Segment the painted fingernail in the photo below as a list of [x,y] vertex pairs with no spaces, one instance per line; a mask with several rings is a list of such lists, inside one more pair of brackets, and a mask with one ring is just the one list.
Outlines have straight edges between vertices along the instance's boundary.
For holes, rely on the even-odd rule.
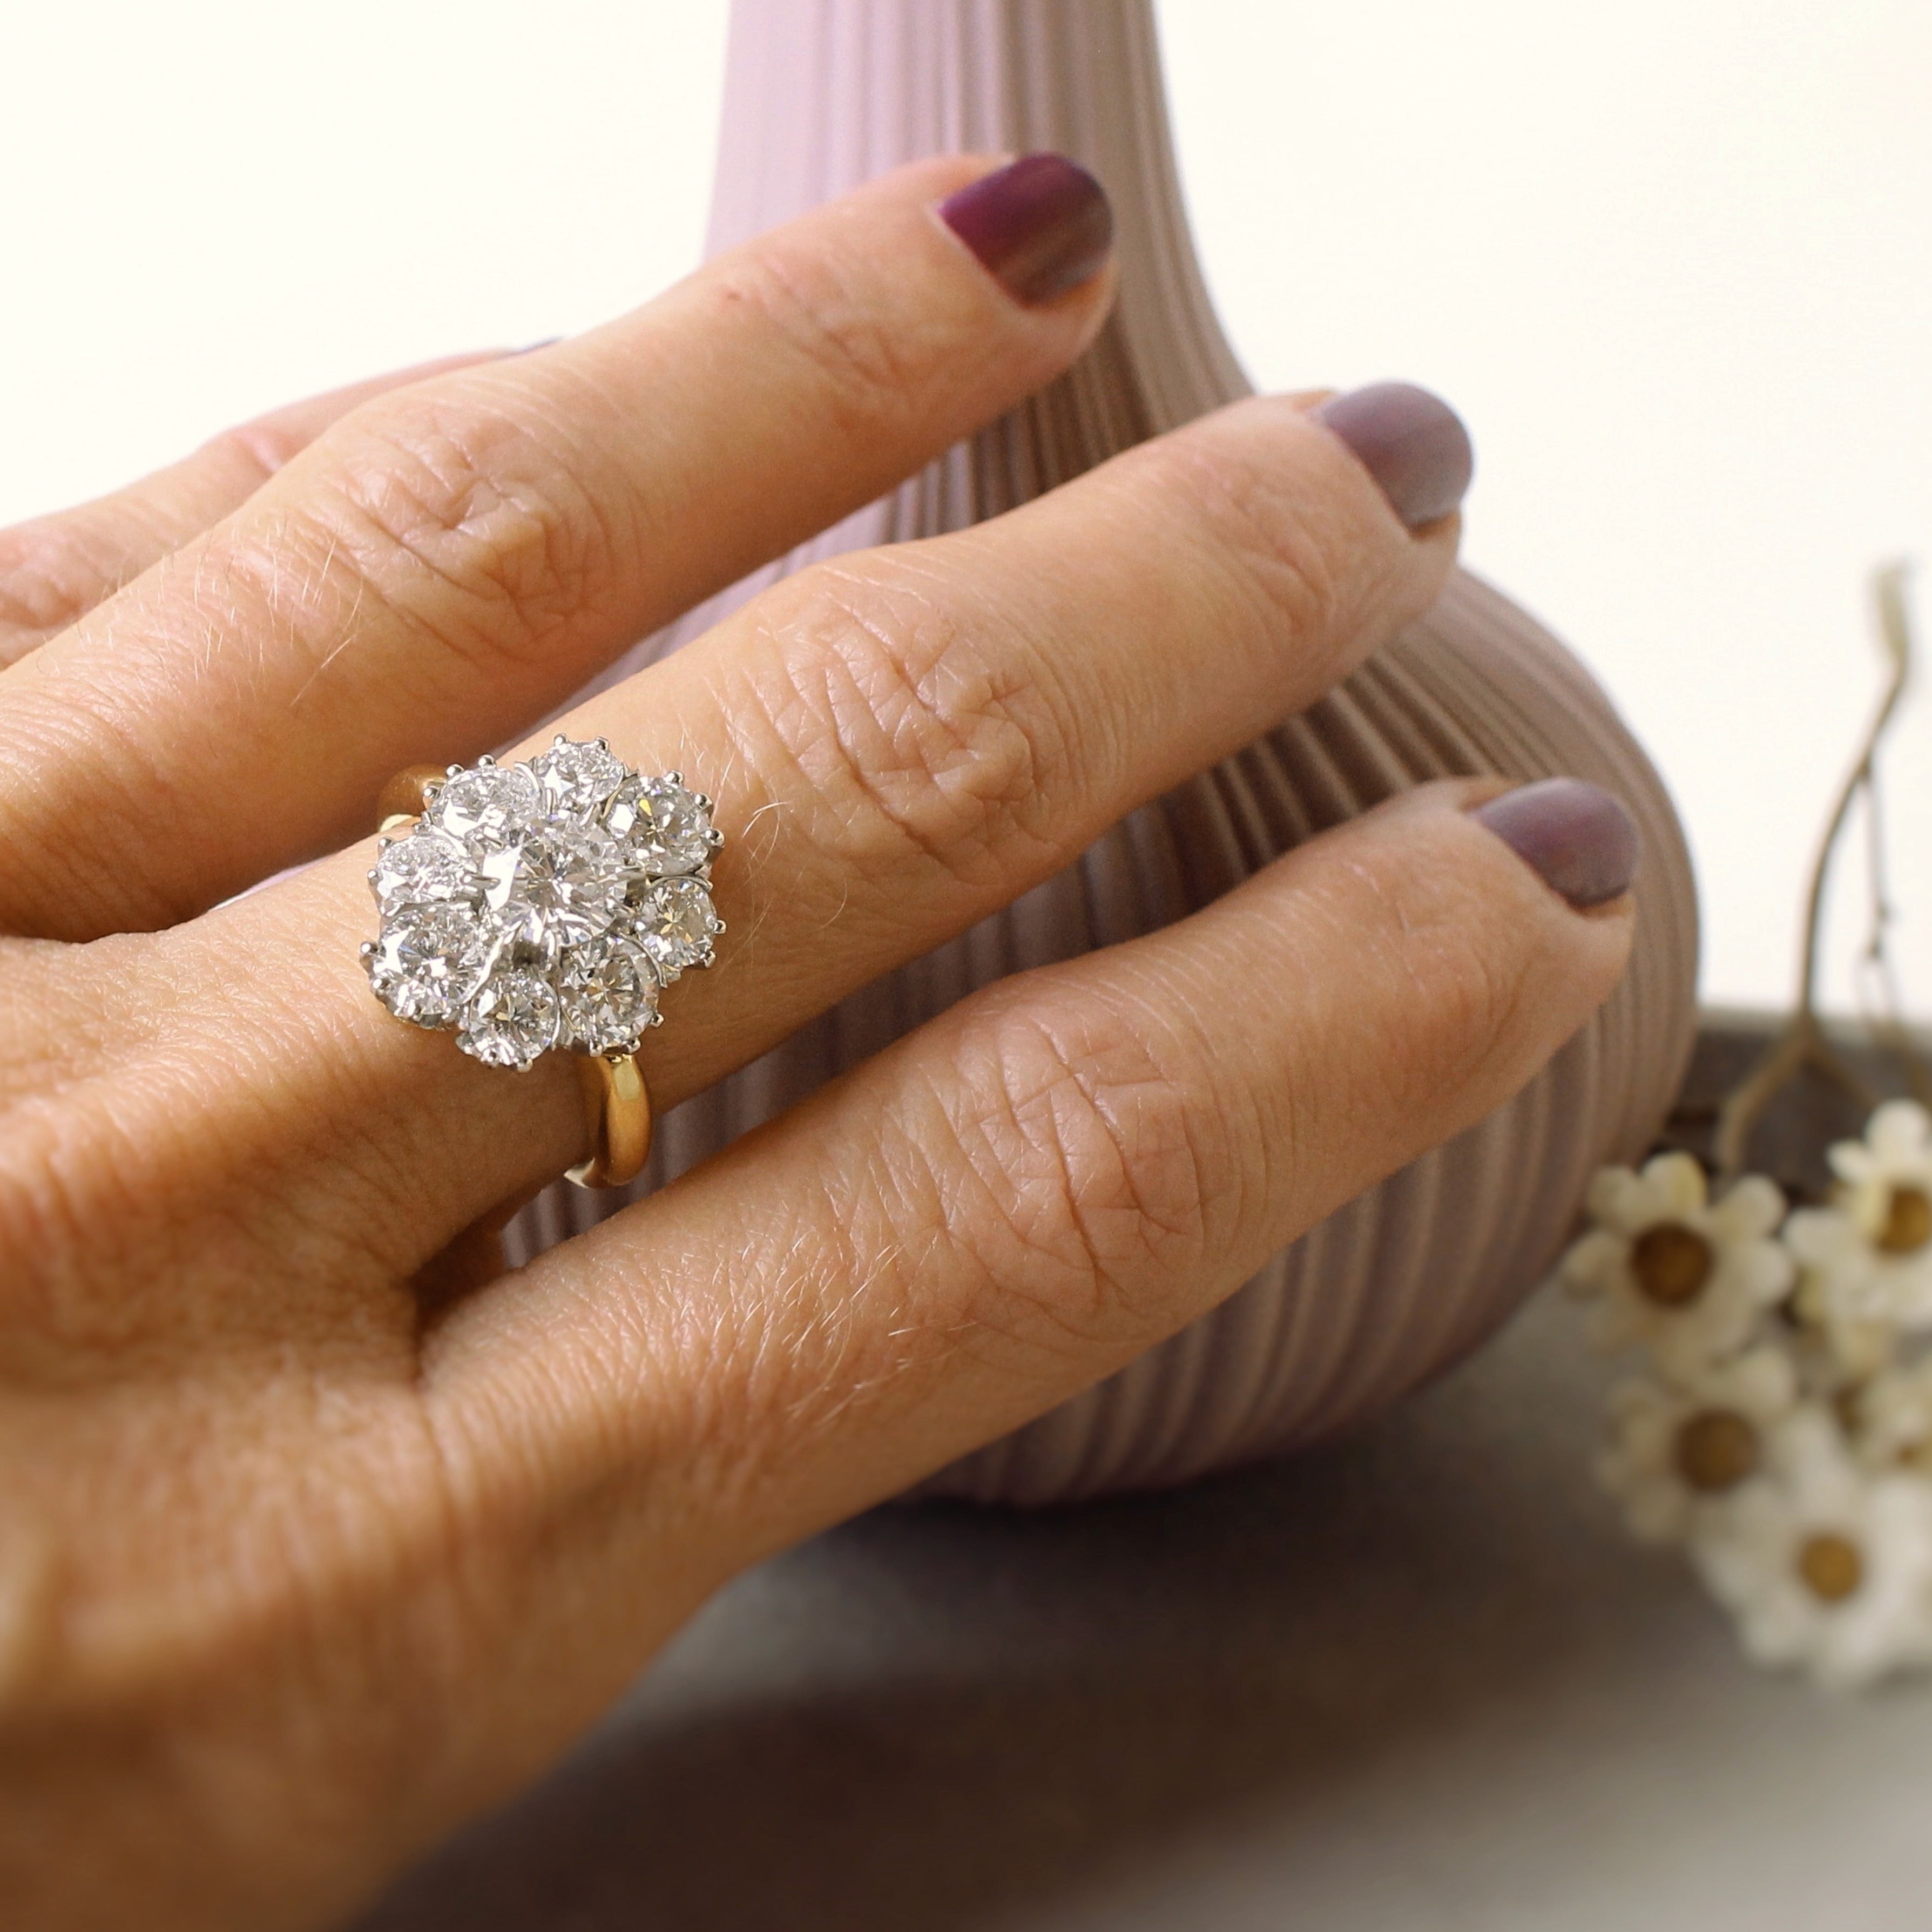
[[1470,814],[1513,848],[1539,876],[1573,907],[1581,910],[1613,901],[1628,890],[1636,873],[1640,844],[1636,824],[1622,804],[1610,794],[1586,782],[1558,777],[1522,786],[1479,807]]
[[1113,221],[1110,204],[1098,180],[1074,162],[1055,153],[1028,154],[961,189],[938,203],[938,214],[1015,299],[1028,306],[1045,304],[1087,281],[1101,269],[1112,248]]
[[1330,398],[1316,410],[1314,415],[1345,442],[1371,475],[1400,518],[1412,530],[1453,512],[1462,501],[1474,472],[1474,453],[1468,434],[1455,411],[1432,392],[1412,384],[1391,382],[1370,385]]

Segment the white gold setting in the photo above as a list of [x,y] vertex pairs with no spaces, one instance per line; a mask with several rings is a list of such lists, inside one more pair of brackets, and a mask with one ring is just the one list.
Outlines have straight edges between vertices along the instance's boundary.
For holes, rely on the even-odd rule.
[[627,768],[602,739],[581,743],[559,734],[550,750],[530,760],[501,766],[488,756],[425,787],[423,814],[406,834],[384,840],[368,878],[382,917],[380,935],[362,949],[372,990],[394,1016],[422,1027],[455,1031],[459,1047],[486,1063],[524,1070],[552,1047],[612,1057],[634,1052],[644,1030],[660,1023],[659,992],[686,968],[712,964],[714,938],[724,932],[710,891],[710,862],[723,838],[711,825],[711,800],[686,788],[679,773],[649,776]]

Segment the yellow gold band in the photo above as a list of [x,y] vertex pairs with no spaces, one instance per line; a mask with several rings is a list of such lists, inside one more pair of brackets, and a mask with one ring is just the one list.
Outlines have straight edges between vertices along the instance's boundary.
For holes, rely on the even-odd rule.
[[568,1170],[568,1179],[582,1187],[598,1188],[621,1186],[638,1177],[648,1159],[655,1126],[648,1088],[634,1054],[582,1056],[578,1060],[592,1151],[586,1160]]

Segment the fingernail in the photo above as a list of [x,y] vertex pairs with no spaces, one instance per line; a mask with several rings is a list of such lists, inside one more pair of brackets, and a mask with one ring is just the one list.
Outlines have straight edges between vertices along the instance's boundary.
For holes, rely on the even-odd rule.
[[1558,777],[1522,786],[1479,807],[1470,814],[1508,844],[1550,886],[1575,908],[1585,909],[1614,900],[1629,889],[1636,869],[1640,843],[1636,825],[1624,806],[1610,794],[1587,782]]
[[1313,413],[1346,444],[1371,475],[1400,519],[1412,530],[1453,512],[1462,501],[1474,472],[1474,451],[1466,430],[1454,410],[1432,392],[1410,383],[1390,382],[1371,385],[1330,398]]
[[1030,306],[1048,302],[1089,280],[1104,265],[1112,247],[1112,213],[1105,191],[1094,176],[1061,154],[1039,153],[1026,155],[958,190],[938,204],[938,215],[1016,300]]

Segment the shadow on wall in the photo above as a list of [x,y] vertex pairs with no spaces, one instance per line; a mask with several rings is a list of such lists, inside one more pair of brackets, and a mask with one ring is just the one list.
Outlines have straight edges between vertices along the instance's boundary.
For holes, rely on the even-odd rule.
[[1030,1516],[937,1508],[881,1511],[766,1567],[716,1603],[596,1738],[542,1786],[431,1859],[365,1920],[361,1932],[592,1932],[646,1927],[670,1932],[959,1932],[1102,1889],[1132,1898],[1143,1878],[1232,1831],[1312,1847],[1388,1806],[1390,1780],[1434,1762],[1433,1783],[1456,1791],[1502,1742],[1558,1731],[1568,1688],[1622,1706],[1660,1652],[1725,1647],[1713,1622],[1673,1571],[1625,1547],[1582,1474],[1596,1387],[1562,1372],[1513,1370],[1516,1334],[1460,1376],[1351,1444],[1182,1493]]

